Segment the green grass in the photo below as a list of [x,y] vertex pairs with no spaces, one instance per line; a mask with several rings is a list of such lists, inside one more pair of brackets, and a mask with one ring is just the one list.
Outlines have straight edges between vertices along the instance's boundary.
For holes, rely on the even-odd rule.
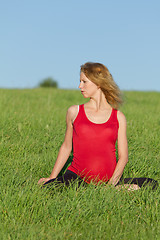
[[[65,117],[67,108],[74,104],[80,104],[85,102],[80,93],[73,90],[37,89],[29,90],[8,90],[0,89],[0,108],[1,112],[0,131],[0,226],[0,239],[75,239],[119,239],[129,240],[136,239],[160,239],[159,214],[160,210],[159,195],[160,191],[159,188],[154,191],[148,188],[133,192],[129,192],[125,190],[119,191],[113,188],[106,188],[103,186],[90,186],[77,188],[76,184],[68,188],[57,189],[53,188],[52,191],[40,188],[37,183],[40,177],[45,177],[49,176],[55,161],[60,146],[63,141],[65,130]],[[129,161],[124,172],[124,177],[149,177],[159,181],[160,139],[159,141],[160,125],[160,93],[156,92],[124,92],[125,103],[121,109],[126,116],[128,125]]]

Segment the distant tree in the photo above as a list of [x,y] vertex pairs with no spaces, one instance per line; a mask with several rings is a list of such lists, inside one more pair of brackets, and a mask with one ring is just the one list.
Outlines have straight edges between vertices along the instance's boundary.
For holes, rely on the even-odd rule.
[[47,78],[46,78],[39,83],[39,87],[47,87],[58,88],[58,85],[57,80],[56,82],[53,78],[49,77]]

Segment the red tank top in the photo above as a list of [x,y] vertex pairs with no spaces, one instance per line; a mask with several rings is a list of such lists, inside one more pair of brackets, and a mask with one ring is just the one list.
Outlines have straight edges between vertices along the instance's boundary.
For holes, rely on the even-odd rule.
[[84,104],[79,106],[79,112],[73,124],[73,160],[71,164],[68,169],[72,171],[89,183],[91,182],[91,180],[98,182],[101,181],[105,182],[109,180],[113,174],[116,166],[116,153],[115,144],[117,139],[119,126],[117,118],[117,110],[113,109],[109,118],[107,122],[101,124],[97,124],[92,122],[87,118],[84,108]]

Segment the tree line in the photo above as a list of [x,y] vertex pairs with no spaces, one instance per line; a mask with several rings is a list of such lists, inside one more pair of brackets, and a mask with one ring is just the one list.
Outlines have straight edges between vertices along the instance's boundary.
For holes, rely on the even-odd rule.
[[39,84],[38,86],[40,87],[44,87],[49,88],[50,87],[54,88],[58,88],[58,82],[52,78],[50,77],[43,79]]

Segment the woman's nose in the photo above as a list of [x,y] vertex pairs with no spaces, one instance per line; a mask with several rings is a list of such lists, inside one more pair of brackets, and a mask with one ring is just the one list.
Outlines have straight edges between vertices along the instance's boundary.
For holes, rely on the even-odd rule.
[[78,88],[81,89],[82,88],[82,84],[81,81]]

